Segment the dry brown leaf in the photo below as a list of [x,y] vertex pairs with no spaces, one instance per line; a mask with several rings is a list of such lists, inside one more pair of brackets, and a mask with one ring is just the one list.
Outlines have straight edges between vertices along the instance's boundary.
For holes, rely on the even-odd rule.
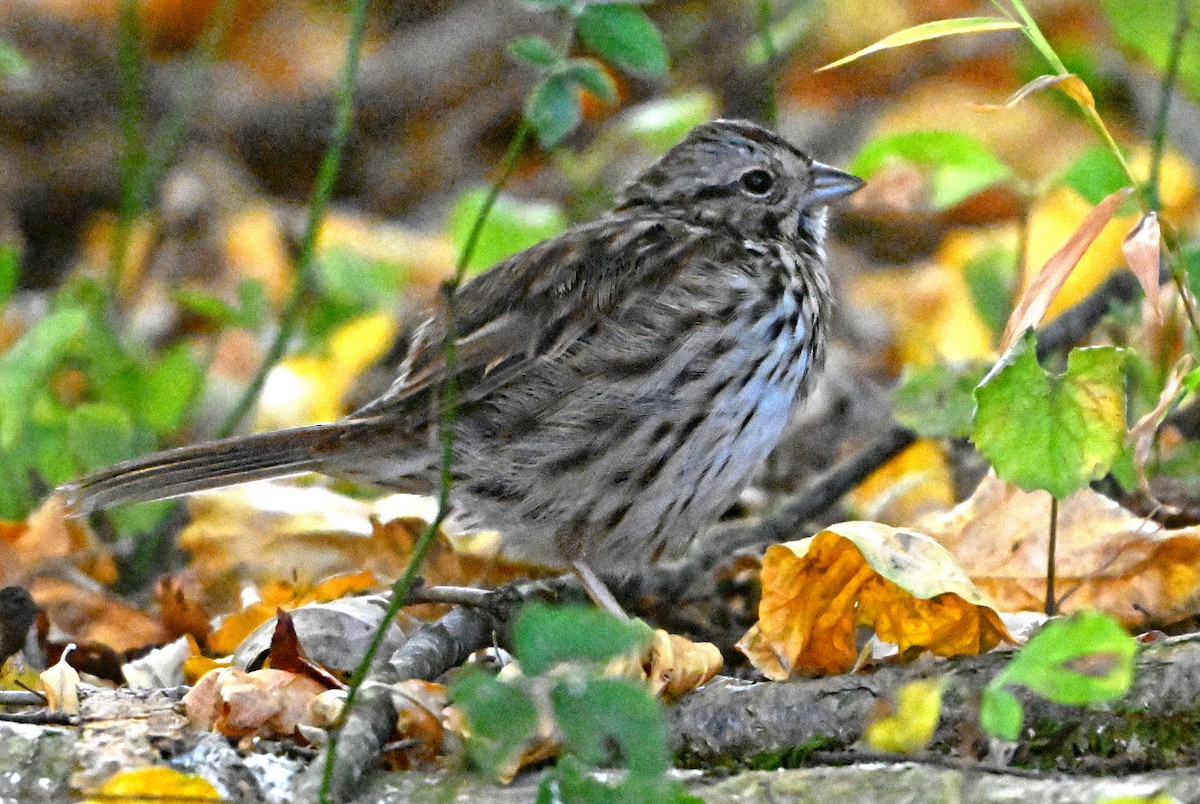
[[446,688],[440,684],[414,679],[400,682],[391,686],[392,697],[397,716],[397,738],[402,741],[415,740],[415,744],[388,754],[387,758],[393,769],[406,770],[433,763],[446,752],[447,731],[443,719],[447,704]]
[[[1137,517],[1111,500],[1085,488],[1060,503],[1056,555],[1057,588],[1061,590],[1060,608],[1066,613],[1092,607],[1105,611],[1132,628],[1141,629],[1148,623],[1171,623],[1196,614],[1200,593],[1200,526],[1169,531],[1152,521]],[[1024,492],[989,474],[970,498],[949,513],[925,517],[915,525],[947,548],[982,591],[1004,611],[1039,610],[1044,606],[1049,496],[1043,492]]]
[[1038,324],[1072,271],[1092,243],[1109,222],[1119,205],[1132,192],[1132,188],[1125,187],[1111,194],[1096,205],[1056,253],[1048,260],[1018,301],[1008,321],[1000,348],[1001,353],[1006,352],[1027,329]]
[[1160,300],[1159,283],[1161,251],[1161,229],[1157,212],[1151,211],[1140,218],[1137,224],[1131,229],[1122,242],[1122,251],[1129,266],[1141,285],[1146,298],[1158,321],[1162,322],[1162,313]]
[[34,580],[29,589],[39,608],[45,612],[50,622],[81,644],[88,643],[107,647],[118,653],[164,644],[170,637],[159,621],[104,590],[67,579],[45,575]]
[[668,702],[675,700],[709,681],[722,667],[723,659],[719,649],[711,643],[693,641],[685,637],[669,633],[662,629],[655,629],[651,640],[640,656],[616,657],[606,666],[606,675],[619,676],[646,682],[651,692]]
[[1140,488],[1151,499],[1156,499],[1151,491],[1146,471],[1146,467],[1157,430],[1166,413],[1177,400],[1181,390],[1184,377],[1192,370],[1196,360],[1190,355],[1185,355],[1175,366],[1165,384],[1155,408],[1140,418],[1129,431],[1130,438],[1133,444],[1134,466]]
[[979,654],[1010,637],[994,610],[944,549],[923,534],[870,522],[846,522],[831,527],[811,538],[768,548],[763,564],[759,621],[737,645],[767,677],[778,680],[794,675],[844,672],[852,667],[858,654],[855,634],[859,626],[873,626],[879,639],[895,644],[903,655],[911,649],[928,650],[942,656]]
[[1094,108],[1094,100],[1089,88],[1079,77],[1073,74],[1064,75],[1042,75],[1030,81],[1009,96],[1003,104],[972,104],[977,110],[989,112],[1009,110],[1034,93],[1052,87],[1057,86],[1067,95],[1081,104]]
[[300,726],[316,726],[317,720],[311,709],[317,697],[326,688],[309,678],[273,669],[257,670],[249,673],[233,668],[224,668],[209,673],[202,677],[183,699],[189,720],[194,727],[216,731],[226,736],[237,737],[250,736],[288,738],[295,736]]

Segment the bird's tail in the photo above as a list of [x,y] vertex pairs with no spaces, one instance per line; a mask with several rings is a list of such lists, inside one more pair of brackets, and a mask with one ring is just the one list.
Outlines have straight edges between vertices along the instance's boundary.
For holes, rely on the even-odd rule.
[[369,443],[373,420],[349,420],[231,438],[159,452],[113,465],[60,487],[58,491],[75,511],[85,513],[127,502],[157,500],[245,482],[320,470],[339,456],[344,464],[347,449],[353,449],[357,440]]

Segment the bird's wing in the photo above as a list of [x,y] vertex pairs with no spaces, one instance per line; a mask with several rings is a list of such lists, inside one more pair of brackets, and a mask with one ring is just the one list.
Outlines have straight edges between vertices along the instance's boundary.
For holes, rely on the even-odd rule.
[[[689,260],[709,231],[678,219],[624,213],[572,228],[566,233],[528,249],[462,286],[454,298],[455,366],[459,403],[468,406],[522,375],[539,360],[553,360],[584,340],[595,325],[612,313],[632,282],[652,287],[667,280]],[[437,390],[445,380],[447,317],[443,308],[418,329],[396,382],[381,396],[352,414],[353,418],[391,413],[411,414],[420,418],[433,415]]]

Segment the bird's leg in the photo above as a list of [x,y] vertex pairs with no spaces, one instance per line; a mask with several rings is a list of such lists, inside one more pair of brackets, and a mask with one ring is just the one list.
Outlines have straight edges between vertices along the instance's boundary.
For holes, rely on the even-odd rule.
[[623,620],[630,620],[629,615],[625,612],[602,580],[585,561],[573,561],[572,566],[584,589],[596,605]]

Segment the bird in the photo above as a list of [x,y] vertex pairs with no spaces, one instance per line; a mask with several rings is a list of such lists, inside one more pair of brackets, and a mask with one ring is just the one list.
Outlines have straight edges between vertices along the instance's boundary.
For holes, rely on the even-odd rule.
[[533,246],[460,285],[450,300],[416,329],[397,377],[385,393],[340,420],[175,448],[117,464],[60,487],[69,507],[81,514],[125,502],[167,498],[254,480],[315,471],[408,492],[433,492],[441,479],[441,397],[450,380],[455,390],[450,496],[460,521],[499,531],[506,556],[575,571],[592,600],[615,613],[622,611],[598,573],[624,578],[659,561],[677,557],[730,507],[781,437],[792,410],[806,396],[824,360],[832,310],[825,251],[827,207],[866,184],[853,174],[818,162],[772,130],[746,120],[717,119],[697,126],[620,191],[611,210]]

